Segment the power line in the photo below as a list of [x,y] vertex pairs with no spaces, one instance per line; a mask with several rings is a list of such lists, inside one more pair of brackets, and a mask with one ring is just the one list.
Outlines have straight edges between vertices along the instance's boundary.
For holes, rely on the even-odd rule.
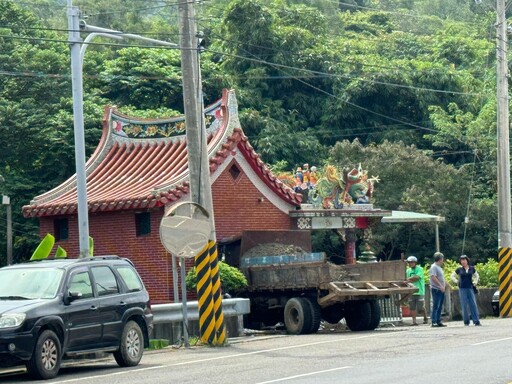
[[208,52],[219,54],[245,60],[251,61],[284,69],[291,69],[313,74],[329,76],[335,78],[343,78],[353,80],[355,79],[363,82],[367,82],[376,84],[394,86],[394,87],[410,89],[414,90],[448,94],[481,97],[481,93],[476,93],[452,91],[411,86],[379,81],[340,74],[331,74],[308,69],[290,66],[288,65],[273,63],[260,59],[222,52],[207,49]]
[[[208,52],[237,58],[285,69],[291,69],[315,75],[336,78],[342,78],[350,80],[356,80],[376,84],[420,91],[457,95],[461,95],[478,97],[482,97],[482,94],[476,93],[453,91],[429,88],[418,87],[410,85],[406,85],[387,82],[340,74],[333,74],[281,64],[273,63],[265,60],[254,58],[207,49]],[[100,46],[121,47],[121,48],[132,47],[152,49],[183,49],[179,47],[153,46],[151,45],[137,45],[113,43],[105,43],[89,42],[85,44]],[[67,40],[33,37],[27,37],[8,35],[0,35],[0,38],[2,38],[48,42],[64,43],[68,44]]]

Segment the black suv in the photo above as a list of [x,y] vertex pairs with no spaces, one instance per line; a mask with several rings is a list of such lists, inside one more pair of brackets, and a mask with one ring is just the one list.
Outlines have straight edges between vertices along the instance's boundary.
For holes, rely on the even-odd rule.
[[153,326],[153,317],[148,294],[132,263],[127,259],[114,256],[97,256],[89,258],[41,260],[0,268],[0,368],[24,364],[31,376],[40,379],[50,379],[57,375],[63,358],[70,358],[98,352],[112,352],[119,366],[136,366],[141,359],[144,347],[149,347],[149,339]]

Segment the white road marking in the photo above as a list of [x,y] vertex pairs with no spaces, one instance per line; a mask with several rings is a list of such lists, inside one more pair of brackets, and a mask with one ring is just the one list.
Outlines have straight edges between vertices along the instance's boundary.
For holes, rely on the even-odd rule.
[[313,372],[297,375],[291,376],[273,380],[262,382],[256,383],[259,384],[266,384],[273,383],[290,380],[303,377],[315,375],[323,373],[341,370],[351,368],[351,366],[344,366],[346,367],[341,367],[319,371]]
[[112,373],[105,375],[101,375],[89,376],[81,378],[72,379],[60,381],[57,382],[60,383],[66,383],[75,382],[94,379],[100,378],[104,378],[109,376],[113,376],[126,374],[130,374],[134,372],[139,372],[148,370],[152,370],[157,369],[164,368],[167,366],[160,365],[158,366],[150,367],[135,369],[129,370],[125,370],[118,372]]
[[470,345],[475,346],[486,344],[498,342],[509,340],[511,340],[512,338],[512,337],[507,337],[509,338],[498,339],[486,341],[478,343],[472,344]]
[[[350,337],[331,339],[318,342],[309,343],[289,346],[256,351],[243,353],[233,354],[215,357],[193,360],[184,362],[161,365],[137,369],[125,370],[118,372],[102,375],[89,376],[81,378],[58,381],[58,383],[69,383],[100,378],[106,378],[110,376],[115,376],[127,374],[134,374],[132,373],[148,370],[160,369],[175,366],[180,366],[225,359],[229,359],[277,351],[311,346],[332,343],[338,343],[344,341],[356,340],[381,336],[385,334],[372,334],[368,335],[355,337]],[[343,367],[335,369],[345,369],[350,367]],[[315,373],[305,374],[310,375]],[[328,369],[324,372],[330,371]]]
[[264,353],[297,348],[301,348],[316,345],[331,343],[336,343],[344,341],[356,340],[361,339],[374,337],[381,336],[377,334],[371,334],[373,335],[362,336],[350,338],[344,338],[331,340],[327,340],[319,342],[309,343],[276,348],[243,353],[221,356],[197,360],[193,360],[179,363],[169,364],[169,366],[176,366],[192,364],[201,362],[218,360],[222,359],[231,358],[241,357]]

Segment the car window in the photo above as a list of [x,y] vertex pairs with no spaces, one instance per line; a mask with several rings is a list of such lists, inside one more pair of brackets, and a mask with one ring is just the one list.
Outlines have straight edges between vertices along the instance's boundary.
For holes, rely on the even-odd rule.
[[95,282],[97,291],[99,296],[101,296],[118,293],[119,290],[116,278],[112,270],[108,267],[92,267],[91,270],[94,277]]
[[81,299],[89,298],[93,297],[93,290],[89,274],[86,270],[85,272],[80,272],[75,274],[71,277],[69,287],[69,291],[74,292],[78,292],[82,294]]
[[127,267],[118,267],[116,268],[127,287],[130,292],[141,291],[143,286],[141,281],[135,270],[131,267],[125,266]]
[[56,296],[60,283],[65,271],[61,269],[40,267],[42,268],[28,268],[2,269],[0,272],[0,297],[10,299],[18,298],[21,299],[50,299]]

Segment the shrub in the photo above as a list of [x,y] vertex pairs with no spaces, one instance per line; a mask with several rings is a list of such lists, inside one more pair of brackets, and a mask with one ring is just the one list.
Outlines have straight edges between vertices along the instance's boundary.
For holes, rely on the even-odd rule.
[[480,277],[479,281],[478,286],[486,288],[495,287],[499,287],[499,264],[496,260],[492,259],[488,259],[486,263],[478,263],[475,267]]
[[[477,285],[482,288],[499,287],[499,264],[496,260],[492,259],[488,259],[486,263],[477,263],[475,267],[479,275],[479,281]],[[461,265],[457,261],[446,259],[443,268],[445,279],[449,283],[451,287],[457,289],[457,285],[451,281],[450,276],[454,270]],[[430,265],[425,265],[424,268],[425,282],[428,283],[429,281],[429,273]]]
[[[244,288],[248,285],[246,278],[240,270],[227,264],[224,262],[219,262],[219,274],[222,286],[223,293],[233,293],[239,291]],[[186,279],[187,290],[195,290],[197,287],[197,276],[194,266],[187,274]]]

